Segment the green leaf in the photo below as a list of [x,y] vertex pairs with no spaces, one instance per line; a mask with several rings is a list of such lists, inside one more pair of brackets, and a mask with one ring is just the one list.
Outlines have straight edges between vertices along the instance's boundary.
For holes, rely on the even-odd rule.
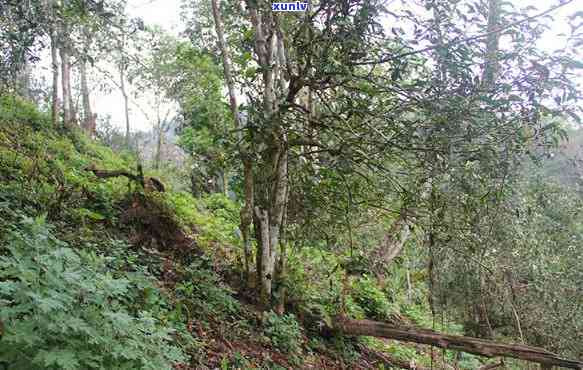
[[69,350],[62,350],[44,351],[44,350],[38,353],[40,354],[34,359],[36,363],[37,362],[44,362],[45,367],[49,368],[55,366],[58,368],[68,370],[75,370],[80,368],[80,364],[74,352]]

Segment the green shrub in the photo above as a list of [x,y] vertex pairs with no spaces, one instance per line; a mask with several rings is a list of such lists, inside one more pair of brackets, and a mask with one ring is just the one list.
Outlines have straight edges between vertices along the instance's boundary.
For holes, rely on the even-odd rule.
[[39,127],[48,126],[50,121],[49,116],[39,112],[35,105],[19,97],[10,95],[0,95],[0,124],[7,122],[15,122],[19,124],[27,124]]
[[479,357],[474,355],[462,352],[460,354],[460,361],[458,365],[460,369],[475,369],[479,368],[482,364]]
[[55,238],[43,218],[32,219],[26,218],[18,226],[14,226],[7,232],[6,249],[0,259],[0,321],[5,325],[0,347],[0,362],[8,363],[11,369],[171,369],[173,364],[185,360],[182,351],[171,343],[176,331],[172,328],[164,327],[149,307],[161,307],[160,301],[150,305],[140,300],[147,292],[161,298],[151,279],[142,273],[111,272],[107,265],[108,259],[89,252],[75,252],[65,243]]
[[239,220],[239,214],[240,208],[238,204],[223,194],[216,193],[205,195],[202,199],[202,203],[205,207],[207,209],[212,212],[214,216],[219,217],[234,224],[238,224]]
[[180,225],[186,228],[191,226],[197,223],[201,217],[199,212],[196,207],[197,201],[190,193],[182,192],[168,192],[161,195],[164,201],[176,218]]
[[388,348],[388,352],[395,356],[398,360],[407,361],[414,360],[418,363],[424,363],[424,357],[415,347],[404,345],[398,343]]
[[185,273],[184,280],[176,285],[175,292],[177,299],[187,306],[191,314],[195,314],[198,317],[210,317],[223,319],[229,316],[240,314],[241,309],[241,305],[232,295],[234,292],[223,283],[221,281],[217,274],[203,265],[207,262],[202,257],[190,265]]
[[292,353],[292,354],[301,352],[301,346],[302,334],[300,325],[292,314],[278,315],[272,311],[266,313],[264,333],[269,339],[272,345],[279,350],[286,353]]
[[355,301],[365,312],[367,317],[378,320],[389,320],[393,314],[398,313],[398,308],[391,304],[384,293],[377,285],[374,280],[368,277],[364,277],[354,282],[352,296]]

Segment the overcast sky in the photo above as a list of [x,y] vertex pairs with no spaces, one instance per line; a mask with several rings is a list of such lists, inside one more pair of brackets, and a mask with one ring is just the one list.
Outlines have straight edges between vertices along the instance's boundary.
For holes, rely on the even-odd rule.
[[[145,23],[151,25],[155,24],[176,35],[182,30],[182,24],[180,20],[180,0],[129,0],[128,11],[131,17],[141,17]],[[548,33],[541,43],[541,47],[550,51],[564,46],[564,40],[557,36],[560,32],[569,33],[569,28],[566,16],[583,10],[583,0],[577,0],[572,3],[558,10],[552,14],[555,18],[552,32]],[[111,93],[107,94],[94,93],[94,110],[100,114],[110,114],[112,118],[112,123],[120,127],[125,127],[123,109],[123,100],[121,95],[115,88]],[[143,114],[132,105],[130,113],[130,120],[133,130],[151,130],[152,123],[147,121]],[[534,5],[541,11],[557,4],[557,0],[511,0],[517,8],[529,5]],[[148,103],[138,101],[142,106]],[[531,14],[537,13],[533,11]]]

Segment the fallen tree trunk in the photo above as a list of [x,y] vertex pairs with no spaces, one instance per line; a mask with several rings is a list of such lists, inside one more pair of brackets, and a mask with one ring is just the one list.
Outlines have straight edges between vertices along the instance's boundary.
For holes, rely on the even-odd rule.
[[122,176],[139,183],[146,191],[151,190],[155,190],[159,192],[164,192],[165,188],[164,184],[158,179],[153,177],[144,177],[142,171],[141,166],[138,167],[138,174],[136,175],[126,171],[122,170],[108,170],[98,169],[93,165],[86,168],[87,171],[93,172],[96,177],[104,179],[118,177]]
[[509,357],[551,366],[556,366],[573,369],[583,369],[583,362],[572,360],[562,359],[555,354],[540,348],[516,344],[503,344],[488,340],[462,336],[443,334],[430,330],[404,326],[396,326],[385,323],[366,320],[355,320],[337,316],[333,323],[333,330],[344,335],[357,335],[380,337],[403,341],[430,345],[441,348],[465,352],[487,357]]
[[135,175],[123,170],[104,170],[93,168],[88,168],[86,169],[94,173],[96,177],[105,179],[110,178],[118,177],[122,176],[127,178],[131,180],[139,182],[141,178],[137,175]]

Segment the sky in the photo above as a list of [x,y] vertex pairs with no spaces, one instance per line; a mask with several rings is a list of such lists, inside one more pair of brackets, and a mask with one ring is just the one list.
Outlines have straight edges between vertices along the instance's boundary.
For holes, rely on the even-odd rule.
[[128,11],[131,16],[142,17],[146,24],[157,24],[169,31],[179,32],[180,18],[180,0],[130,0],[128,4]]
[[[128,4],[128,11],[131,17],[141,17],[147,25],[152,25],[156,24],[172,34],[178,35],[182,28],[182,23],[180,17],[180,6],[181,0],[130,0]],[[564,41],[557,35],[562,32],[569,33],[569,28],[566,16],[577,11],[583,11],[583,0],[577,0],[551,14],[555,17],[552,30],[543,39],[539,46],[549,51],[562,47]],[[111,123],[121,128],[125,127],[122,95],[114,88],[112,92],[106,93],[95,92],[93,101],[94,111],[104,115],[108,114],[112,116]],[[130,108],[130,119],[132,130],[137,131],[151,130],[152,125],[134,104]],[[530,14],[532,14],[545,10],[558,2],[555,0],[511,0],[516,7],[524,7],[528,5],[535,5],[539,10]],[[136,100],[136,103],[141,105],[143,110],[148,110],[147,101]]]

